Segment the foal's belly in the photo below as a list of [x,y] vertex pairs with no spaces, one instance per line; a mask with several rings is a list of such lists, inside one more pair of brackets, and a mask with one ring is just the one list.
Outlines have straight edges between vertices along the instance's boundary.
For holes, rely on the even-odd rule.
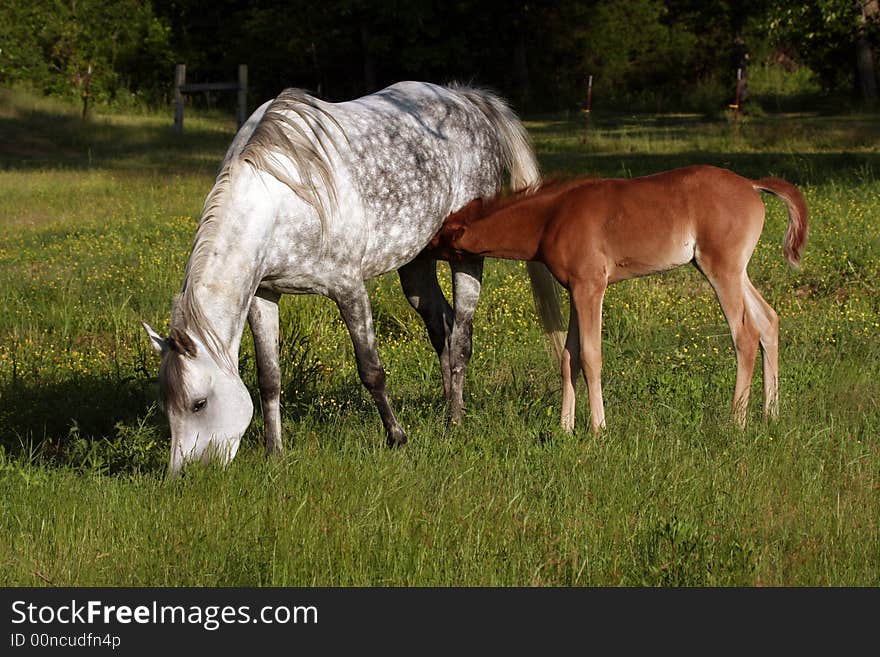
[[695,238],[690,235],[684,235],[664,242],[660,244],[640,245],[634,247],[621,249],[610,264],[609,283],[630,278],[647,275],[672,269],[692,261],[695,253]]

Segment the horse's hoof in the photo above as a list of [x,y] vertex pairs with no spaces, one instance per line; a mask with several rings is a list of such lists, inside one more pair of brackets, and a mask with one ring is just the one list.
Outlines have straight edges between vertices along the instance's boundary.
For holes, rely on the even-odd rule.
[[396,448],[404,446],[407,442],[408,438],[405,432],[401,430],[390,433],[386,440],[388,448]]

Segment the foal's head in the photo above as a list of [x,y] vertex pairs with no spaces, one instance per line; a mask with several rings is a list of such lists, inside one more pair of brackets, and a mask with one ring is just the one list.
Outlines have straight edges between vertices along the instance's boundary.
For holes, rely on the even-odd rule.
[[497,245],[498,234],[494,232],[495,227],[475,223],[494,216],[501,211],[509,211],[527,216],[537,216],[535,204],[554,197],[584,183],[586,178],[553,177],[538,186],[528,187],[488,199],[476,198],[457,211],[447,216],[440,229],[425,249],[433,257],[445,260],[456,259],[476,255],[484,255],[481,249]]
[[485,213],[485,205],[482,198],[475,198],[456,212],[449,215],[444,221],[440,229],[431,240],[428,247],[436,257],[445,260],[453,260],[462,258],[467,252],[461,243],[469,225]]
[[171,452],[169,470],[172,475],[177,474],[185,464],[191,461],[218,461],[224,466],[235,457],[241,437],[251,422],[253,407],[251,398],[238,373],[219,365],[206,346],[197,338],[178,328],[172,328],[168,338],[162,338],[144,323],[154,349],[162,358],[159,373],[160,404],[169,421],[171,432]]

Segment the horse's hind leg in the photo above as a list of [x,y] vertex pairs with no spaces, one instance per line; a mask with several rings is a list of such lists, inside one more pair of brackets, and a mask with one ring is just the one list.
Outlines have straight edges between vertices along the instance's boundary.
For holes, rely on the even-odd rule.
[[411,306],[417,311],[424,321],[432,345],[438,356],[446,402],[451,402],[452,392],[451,388],[450,343],[453,321],[453,311],[443,294],[438,283],[435,260],[417,258],[398,270],[402,288]]
[[279,295],[258,293],[251,302],[248,319],[253,337],[265,432],[265,445],[269,452],[280,452],[283,447],[281,432],[280,405],[281,383],[281,375],[279,357],[279,314],[278,301]]
[[580,358],[580,341],[577,314],[572,307],[570,314],[568,332],[561,359],[562,391],[561,423],[563,430],[569,432],[573,430],[575,422],[576,390],[576,383],[581,369]]
[[475,258],[451,263],[453,283],[453,298],[454,318],[450,346],[451,388],[450,417],[453,422],[460,422],[464,410],[463,391],[465,373],[472,351],[473,316],[480,295],[483,266],[483,258]]
[[577,313],[577,325],[579,329],[580,353],[580,362],[588,388],[592,429],[596,433],[605,428],[605,417],[601,378],[602,361],[601,342],[602,306],[607,283],[603,276],[599,275],[585,282],[573,283],[571,287],[572,313]]
[[336,291],[333,296],[351,336],[360,379],[373,398],[384,426],[388,445],[393,447],[406,443],[407,439],[406,433],[396,418],[387,395],[385,372],[378,353],[370,304],[366,289],[361,280],[348,288]]
[[756,326],[759,333],[763,357],[763,373],[764,415],[765,419],[778,417],[778,338],[779,326],[778,315],[747,278],[746,280],[746,293],[749,307],[755,320]]
[[747,296],[747,277],[744,269],[725,269],[720,271],[703,260],[699,259],[700,268],[707,277],[713,287],[729,326],[735,350],[737,363],[737,373],[732,406],[734,422],[741,428],[745,428],[751,383],[759,339],[759,333]]

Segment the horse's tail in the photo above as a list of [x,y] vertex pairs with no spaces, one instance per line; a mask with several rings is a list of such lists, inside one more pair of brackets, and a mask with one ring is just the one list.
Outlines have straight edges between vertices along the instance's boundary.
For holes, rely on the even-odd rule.
[[492,126],[497,130],[502,150],[503,165],[510,173],[512,190],[519,190],[538,186],[541,181],[541,175],[530,137],[515,113],[503,99],[491,92],[481,89],[454,84],[450,87],[463,96],[484,114]]
[[763,178],[752,183],[754,189],[773,194],[783,200],[787,206],[789,217],[789,223],[784,240],[784,254],[793,267],[800,267],[801,252],[806,241],[808,233],[808,210],[805,200],[797,187],[780,178]]
[[[494,122],[501,136],[501,143],[506,152],[506,163],[511,176],[511,189],[516,190],[536,190],[540,185],[542,179],[531,141],[524,127],[505,103],[495,98],[502,111]],[[547,267],[542,263],[530,261],[527,265],[535,307],[544,332],[548,337],[556,360],[560,363],[565,340],[565,330],[560,301],[560,287]]]
[[[505,167],[510,173],[512,190],[536,189],[541,183],[540,170],[529,135],[517,116],[504,100],[485,90],[456,86],[456,90],[463,95],[483,113],[498,132]],[[537,314],[544,330],[550,340],[555,357],[559,362],[564,346],[564,327],[561,309],[559,286],[546,266],[537,262],[528,262],[527,267]]]
[[535,306],[544,331],[550,340],[553,353],[557,361],[561,362],[565,339],[565,332],[561,308],[559,286],[547,267],[542,263],[530,261],[527,264]]

